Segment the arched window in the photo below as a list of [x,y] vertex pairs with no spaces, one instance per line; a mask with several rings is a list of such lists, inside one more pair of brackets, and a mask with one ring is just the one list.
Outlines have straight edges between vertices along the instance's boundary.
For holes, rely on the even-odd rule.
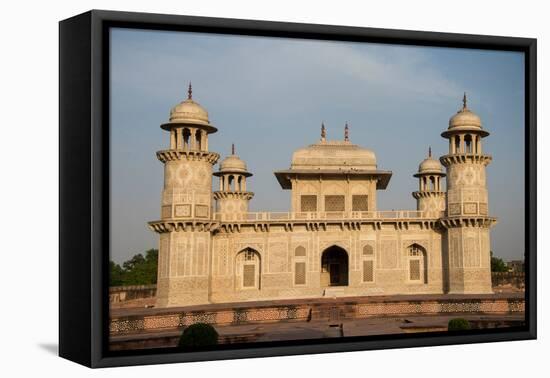
[[457,135],[456,134],[454,138],[455,142],[455,153],[459,153],[461,152],[460,145],[460,137]]
[[170,149],[177,149],[177,133],[176,129],[172,128],[170,131]]
[[236,269],[235,275],[236,279],[236,289],[254,289],[259,290],[261,286],[261,259],[258,252],[251,248],[246,248],[237,254],[235,267]]
[[183,149],[185,150],[189,149],[190,133],[190,132],[188,128],[184,128],[182,132],[183,144]]
[[464,138],[465,146],[465,153],[473,153],[473,144],[472,137],[470,134],[466,134]]
[[302,246],[298,246],[295,250],[295,256],[298,257],[305,257],[306,255],[306,249]]
[[294,258],[294,285],[306,285],[306,250],[303,246],[299,246],[295,249]]
[[363,282],[369,283],[370,282],[374,282],[374,271],[375,261],[374,250],[372,246],[367,244],[363,248],[362,254]]
[[370,245],[366,245],[363,247],[363,251],[362,253],[364,257],[373,257],[374,255],[374,251],[372,246]]
[[426,250],[418,244],[413,244],[408,247],[408,280],[412,282],[422,283],[427,284],[427,259]]
[[202,150],[202,130],[198,129],[197,129],[195,133],[195,145],[197,150]]

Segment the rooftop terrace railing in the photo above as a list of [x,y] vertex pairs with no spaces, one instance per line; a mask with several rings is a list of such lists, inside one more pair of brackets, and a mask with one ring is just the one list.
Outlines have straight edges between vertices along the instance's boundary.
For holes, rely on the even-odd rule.
[[331,211],[325,212],[256,212],[228,214],[224,213],[215,213],[213,219],[224,222],[247,222],[270,221],[298,221],[302,220],[309,221],[320,221],[351,220],[378,219],[382,220],[403,219],[434,218],[443,214],[434,214],[434,212],[429,212],[406,210],[398,211],[365,211],[335,212]]

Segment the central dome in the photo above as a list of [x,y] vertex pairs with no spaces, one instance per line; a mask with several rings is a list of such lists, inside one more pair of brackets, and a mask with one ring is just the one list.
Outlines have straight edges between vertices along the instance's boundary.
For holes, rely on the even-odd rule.
[[346,141],[324,141],[298,150],[293,153],[291,165],[291,169],[321,170],[324,169],[343,169],[348,170],[352,169],[363,170],[376,170],[376,157],[373,151],[361,147]]

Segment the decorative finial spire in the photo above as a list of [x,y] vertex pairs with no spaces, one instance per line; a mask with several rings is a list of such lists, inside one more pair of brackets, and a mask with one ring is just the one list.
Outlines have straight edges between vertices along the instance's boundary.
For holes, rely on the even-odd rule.
[[466,92],[464,92],[463,99],[463,110],[466,110],[467,108],[467,99]]
[[192,86],[191,82],[189,82],[188,91],[188,99],[191,100],[192,98]]
[[427,157],[431,158],[432,157],[432,153],[431,146],[429,148],[429,156]]
[[326,141],[326,131],[325,127],[324,122],[322,122],[321,127],[321,141]]
[[232,155],[235,155],[235,145],[236,144],[232,143],[232,150],[231,151]]
[[349,141],[349,127],[347,122],[347,120],[345,124],[344,135],[344,141]]

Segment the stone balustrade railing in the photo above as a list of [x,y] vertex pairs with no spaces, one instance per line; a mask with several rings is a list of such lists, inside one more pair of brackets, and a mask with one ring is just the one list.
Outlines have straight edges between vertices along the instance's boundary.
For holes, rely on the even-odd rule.
[[443,216],[443,212],[438,213],[407,210],[400,210],[398,211],[365,211],[335,212],[331,211],[325,212],[260,212],[238,213],[226,214],[228,213],[215,213],[213,219],[224,222],[239,222],[276,221],[298,221],[303,220],[312,221],[343,220],[358,220],[371,219],[375,220],[398,219],[437,218]]

